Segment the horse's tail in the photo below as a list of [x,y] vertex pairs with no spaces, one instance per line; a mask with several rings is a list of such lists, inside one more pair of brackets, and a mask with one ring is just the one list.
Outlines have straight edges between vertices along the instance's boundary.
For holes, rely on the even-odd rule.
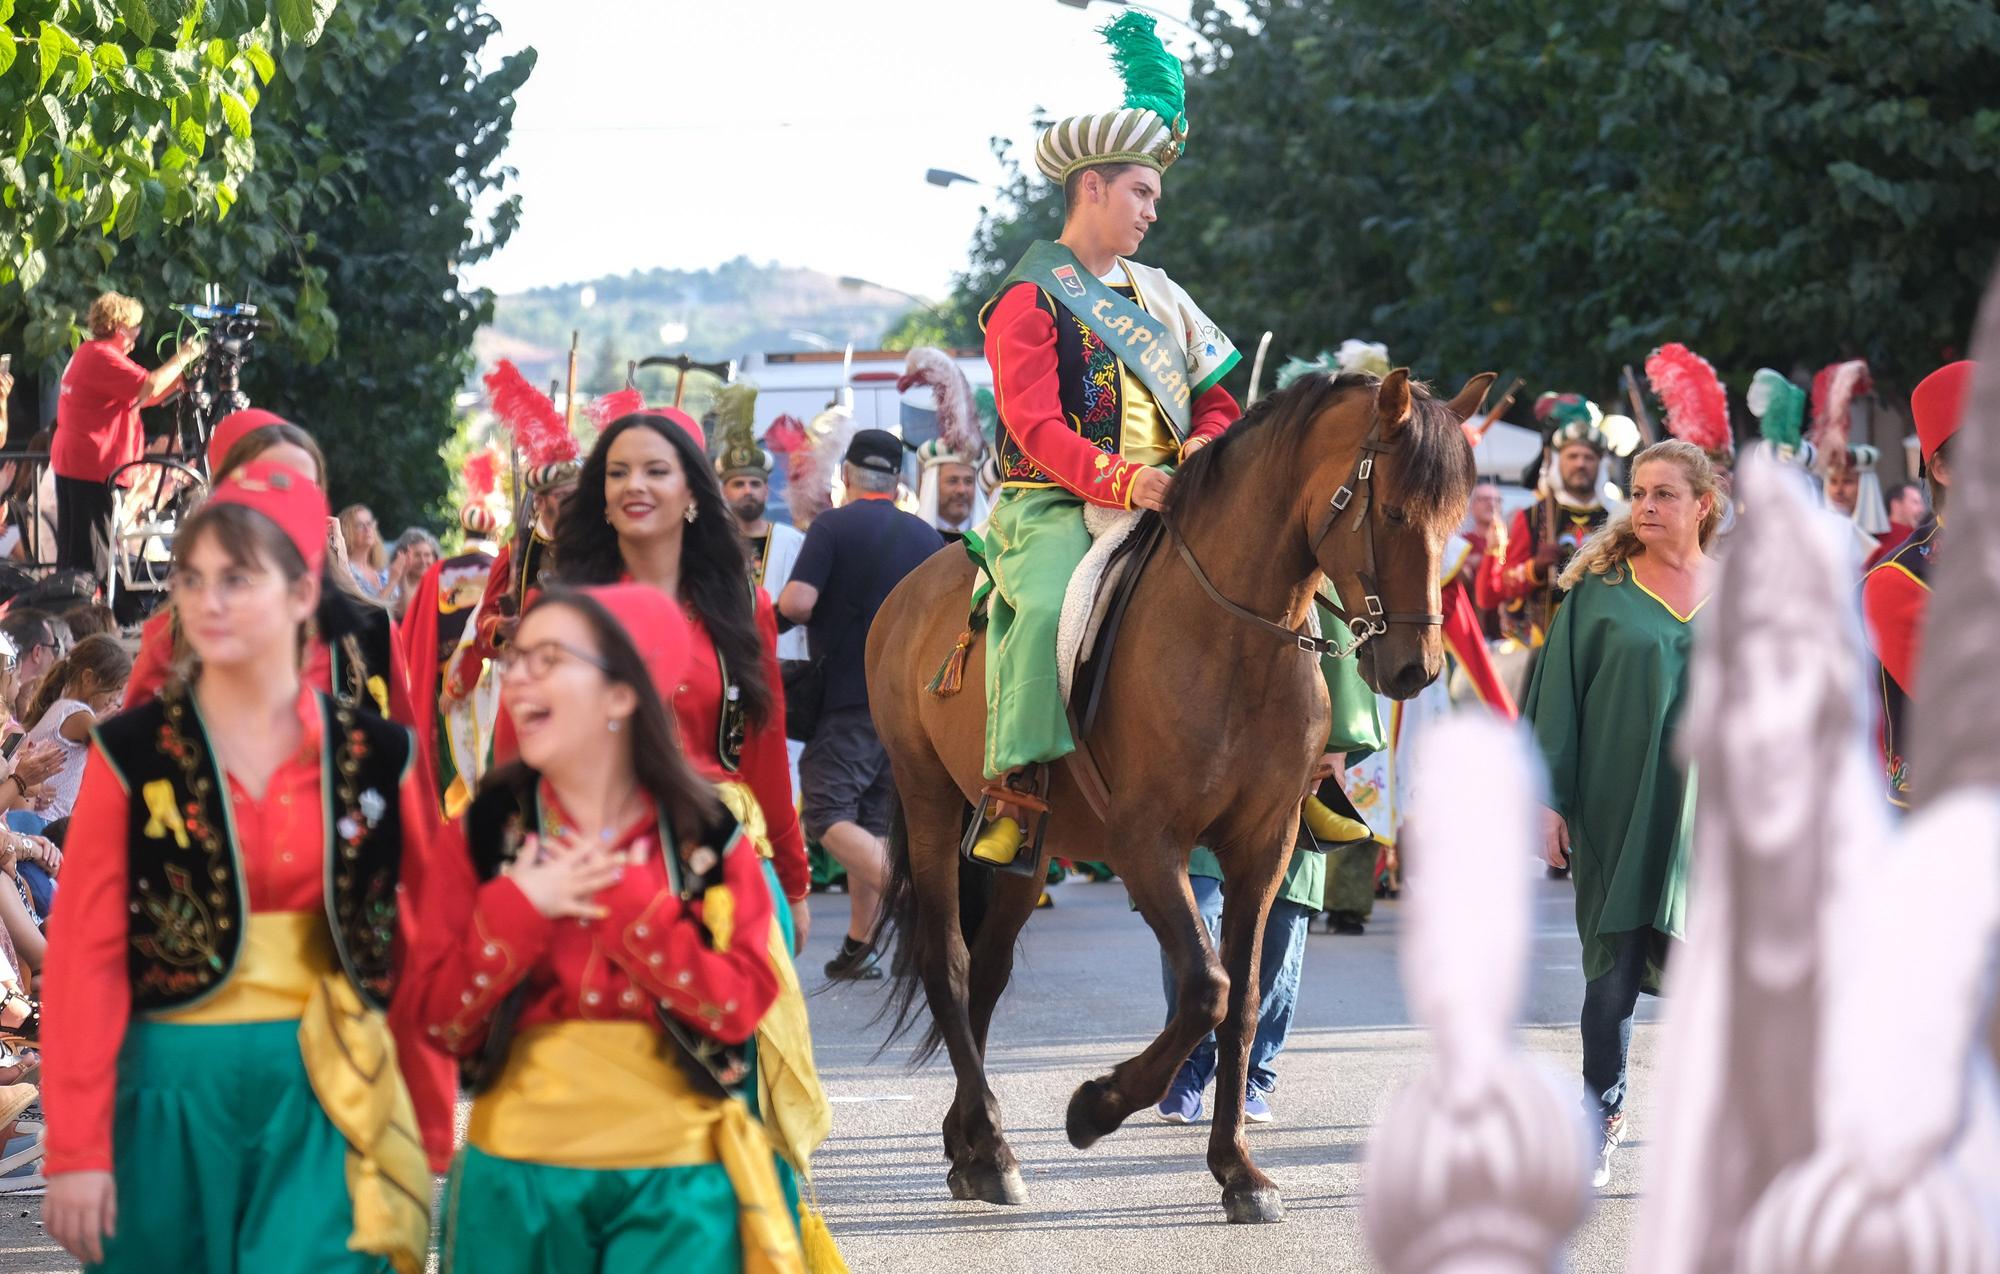
[[[870,1025],[890,1019],[889,1031],[874,1056],[879,1058],[889,1046],[905,1036],[916,1023],[923,986],[921,971],[927,944],[942,941],[942,926],[921,924],[906,821],[899,801],[894,803],[888,843],[890,871],[870,943],[881,953],[893,938],[895,945],[889,966],[892,982],[889,995]],[[979,932],[992,897],[994,873],[958,860],[958,900],[960,931],[969,946]],[[914,1067],[932,1059],[943,1043],[943,1035],[933,1015],[924,1034],[915,1047],[909,1063]]]

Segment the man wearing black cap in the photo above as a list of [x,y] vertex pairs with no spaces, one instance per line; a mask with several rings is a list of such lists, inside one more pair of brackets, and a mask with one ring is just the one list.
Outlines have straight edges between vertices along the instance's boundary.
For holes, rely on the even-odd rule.
[[867,429],[855,433],[842,465],[847,502],[814,519],[776,606],[785,618],[807,626],[811,656],[822,666],[823,694],[818,723],[799,761],[804,829],[847,869],[852,912],[845,942],[825,971],[831,979],[871,979],[883,976],[867,940],[887,877],[886,838],[895,797],[887,758],[875,732],[868,705],[864,660],[867,635],[879,607],[901,579],[943,545],[933,527],[895,507],[905,448],[899,438],[885,430]]

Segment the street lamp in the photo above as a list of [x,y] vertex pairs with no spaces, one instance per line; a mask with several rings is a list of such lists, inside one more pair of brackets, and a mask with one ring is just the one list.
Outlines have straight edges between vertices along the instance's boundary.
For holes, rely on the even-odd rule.
[[[947,188],[955,183],[978,184],[975,178],[953,171],[930,167],[925,174],[925,181],[933,186]],[[1067,4],[1069,0],[1062,0]]]

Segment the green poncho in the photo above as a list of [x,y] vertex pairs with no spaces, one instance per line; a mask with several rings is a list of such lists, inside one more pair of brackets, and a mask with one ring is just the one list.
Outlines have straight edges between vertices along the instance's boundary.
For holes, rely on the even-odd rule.
[[1619,936],[1648,928],[1656,935],[1645,988],[1656,991],[1667,938],[1683,937],[1696,784],[1674,757],[1673,741],[1686,693],[1692,616],[1680,617],[1634,579],[1628,567],[1613,576],[1586,575],[1557,610],[1523,708],[1550,772],[1550,802],[1568,823],[1578,922],[1587,981],[1610,971]]

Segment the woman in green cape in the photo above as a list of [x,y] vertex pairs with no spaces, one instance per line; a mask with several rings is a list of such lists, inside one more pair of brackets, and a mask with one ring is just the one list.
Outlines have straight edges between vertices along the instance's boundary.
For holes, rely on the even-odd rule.
[[1668,942],[1683,936],[1696,781],[1674,755],[1674,736],[1687,688],[1692,619],[1708,596],[1708,548],[1724,513],[1712,465],[1700,448],[1677,440],[1650,446],[1633,463],[1630,507],[1585,543],[1559,582],[1568,595],[1555,616],[1524,707],[1551,775],[1544,856],[1551,865],[1572,868],[1586,988],[1581,1024],[1586,1102],[1600,1123],[1595,1186],[1608,1184],[1610,1157],[1626,1132],[1623,1111],[1632,1016],[1641,990],[1657,993]]

